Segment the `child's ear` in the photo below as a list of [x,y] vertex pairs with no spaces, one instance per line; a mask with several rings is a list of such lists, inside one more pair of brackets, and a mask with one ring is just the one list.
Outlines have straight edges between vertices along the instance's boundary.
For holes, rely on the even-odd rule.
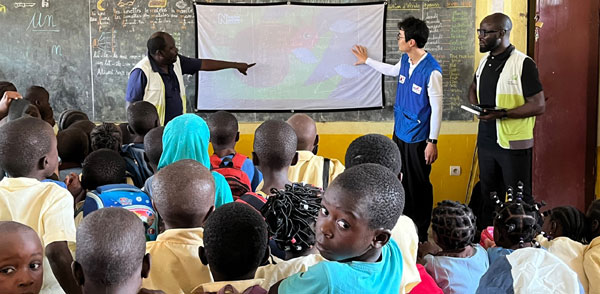
[[72,273],[74,277],[77,284],[77,285],[82,286],[84,285],[85,280],[82,268],[80,264],[76,261],[73,261],[71,265]]
[[252,159],[253,165],[258,166],[260,166],[260,164],[257,154],[254,152],[252,152]]
[[592,221],[591,226],[591,231],[594,232],[598,231],[598,230],[600,226],[600,221],[596,219]]
[[235,142],[238,142],[239,141],[239,137],[240,135],[239,130],[236,134]]
[[290,165],[292,166],[297,164],[298,160],[298,152],[295,152],[294,156]]
[[203,246],[199,246],[198,251],[198,255],[202,264],[206,266],[208,265],[208,261],[206,255],[205,248]]
[[44,155],[44,156],[40,158],[38,162],[38,167],[36,167],[40,170],[45,170],[46,168],[49,164],[47,156],[48,155]]
[[149,253],[148,253],[144,256],[142,264],[141,277],[143,278],[147,278],[149,275],[150,270],[151,266],[151,258]]
[[130,134],[135,135],[135,134],[131,127],[127,124],[126,127],[127,130]]
[[386,245],[389,241],[391,237],[391,230],[387,229],[376,229],[374,233],[374,237],[372,241],[372,247],[377,248],[381,248]]
[[214,213],[215,208],[214,204],[207,212],[205,215],[204,219],[202,221],[203,226],[204,224],[208,218],[212,213],[213,211]]

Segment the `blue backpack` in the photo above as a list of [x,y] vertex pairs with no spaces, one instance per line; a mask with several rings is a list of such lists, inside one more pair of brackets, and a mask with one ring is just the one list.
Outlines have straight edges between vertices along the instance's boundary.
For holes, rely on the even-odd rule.
[[87,193],[83,208],[83,217],[96,210],[107,207],[121,207],[135,213],[142,221],[146,230],[146,237],[147,241],[155,241],[158,233],[158,218],[152,204],[150,197],[140,189],[134,186],[126,184],[110,184],[98,187],[94,190]]

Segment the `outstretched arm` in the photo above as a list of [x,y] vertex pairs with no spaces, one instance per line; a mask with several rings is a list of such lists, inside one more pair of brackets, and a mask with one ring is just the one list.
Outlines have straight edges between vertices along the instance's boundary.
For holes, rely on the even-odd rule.
[[400,71],[400,61],[396,65],[392,65],[384,63],[368,58],[368,52],[365,46],[356,45],[352,48],[352,52],[357,58],[356,65],[366,64],[381,73],[388,76],[398,76]]
[[241,73],[246,75],[247,69],[255,65],[255,63],[250,64],[244,63],[226,61],[207,59],[202,59],[202,65],[200,70],[205,71],[214,71],[231,68],[235,68]]
[[46,257],[47,257],[53,273],[63,290],[68,294],[77,294],[81,293],[81,288],[76,283],[71,270],[71,264],[73,260],[66,241],[60,241],[56,242],[52,242],[46,246]]

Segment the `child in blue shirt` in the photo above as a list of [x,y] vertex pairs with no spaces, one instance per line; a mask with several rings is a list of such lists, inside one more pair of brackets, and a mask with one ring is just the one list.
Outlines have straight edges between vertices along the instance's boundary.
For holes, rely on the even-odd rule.
[[387,168],[376,164],[361,164],[346,170],[333,181],[323,196],[315,228],[316,234],[316,247],[327,260],[309,268],[306,272],[297,274],[279,282],[270,288],[270,293],[399,293],[402,274],[402,254],[398,246],[391,238],[391,231],[404,209],[404,190],[396,175]]
[[434,254],[429,254],[424,257],[425,267],[445,294],[456,293],[464,294],[475,293],[481,277],[487,270],[489,266],[487,253],[485,249],[479,245],[472,244],[476,233],[476,223],[474,214],[468,206],[454,201],[444,200],[437,205],[432,214],[432,224],[433,236],[436,243],[443,250]]

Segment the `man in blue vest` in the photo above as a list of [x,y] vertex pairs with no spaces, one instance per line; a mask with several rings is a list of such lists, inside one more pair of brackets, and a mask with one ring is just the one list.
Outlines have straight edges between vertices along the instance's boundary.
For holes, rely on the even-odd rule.
[[437,139],[439,134],[442,116],[442,96],[443,96],[441,67],[431,54],[423,49],[428,39],[429,30],[424,21],[412,17],[408,17],[398,24],[399,32],[397,37],[399,50],[404,53],[396,65],[385,64],[369,58],[365,47],[357,45],[351,50],[357,58],[355,65],[366,64],[385,75],[398,76],[398,84],[394,112],[395,122],[393,139],[399,147],[402,157],[402,181],[406,194],[406,201],[403,213],[411,218],[418,227],[419,241],[427,241],[427,231],[430,224],[433,201],[433,189],[429,177],[431,170],[431,165],[437,158]]
[[172,36],[164,32],[155,32],[147,42],[148,56],[143,58],[130,73],[126,93],[126,106],[134,102],[143,100],[152,103],[157,109],[161,125],[165,125],[173,118],[186,112],[186,101],[185,86],[183,82],[183,74],[194,74],[199,71],[213,71],[230,68],[234,68],[246,76],[246,70],[256,64],[252,64],[206,59],[199,59],[186,57],[178,54],[178,50]]
[[495,13],[484,18],[477,31],[479,40],[480,52],[490,52],[481,59],[470,89],[469,100],[471,104],[480,104],[490,108],[497,107],[501,111],[489,111],[479,116],[480,121],[477,141],[480,171],[481,195],[473,195],[471,205],[477,217],[477,224],[479,230],[491,225],[495,206],[490,196],[490,192],[496,192],[498,196],[505,195],[508,186],[513,187],[516,196],[518,181],[523,182],[523,200],[529,203],[533,203],[531,192],[532,151],[535,116],[542,114],[545,110],[544,94],[535,62],[510,44],[510,34],[512,23],[509,17],[501,13]]

